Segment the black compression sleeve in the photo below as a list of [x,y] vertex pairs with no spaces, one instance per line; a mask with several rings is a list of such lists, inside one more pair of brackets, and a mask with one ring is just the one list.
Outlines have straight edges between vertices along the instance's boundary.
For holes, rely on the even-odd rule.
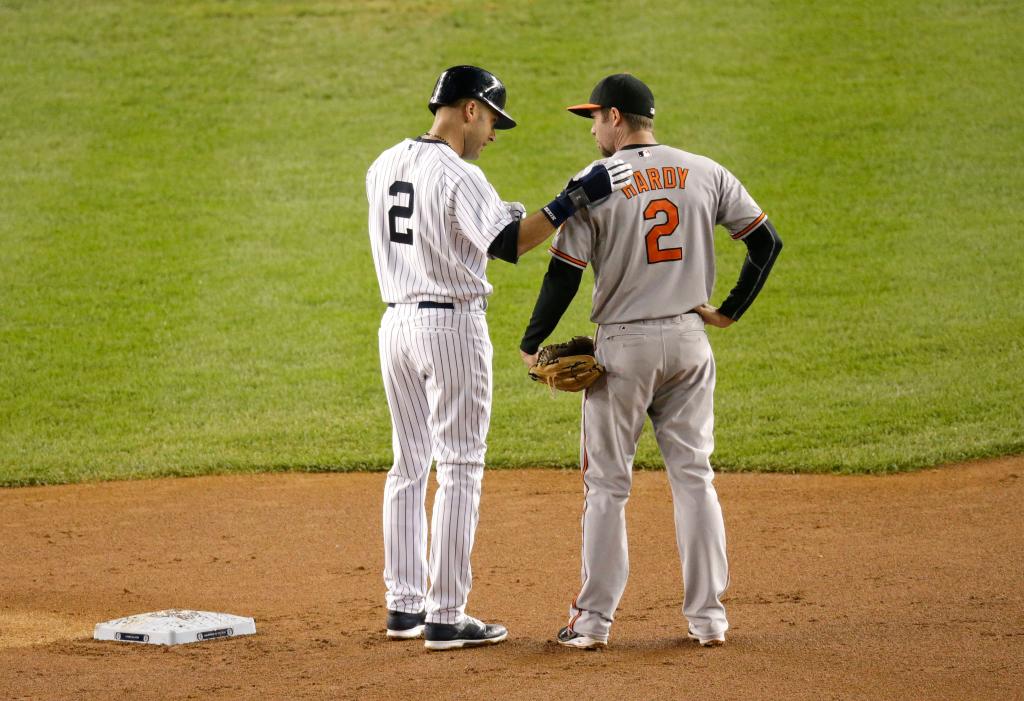
[[736,285],[719,307],[717,311],[734,320],[738,320],[753,302],[763,286],[782,248],[782,240],[770,222],[766,219],[759,227],[747,235],[743,240],[748,249],[748,254],[743,265]]
[[488,249],[488,254],[493,257],[506,261],[513,264],[517,263],[519,258],[518,249],[520,219],[514,219],[511,223],[504,228],[493,240]]
[[521,350],[529,354],[536,353],[540,345],[553,331],[569,306],[579,287],[584,271],[552,256],[529,324],[525,332],[520,346]]

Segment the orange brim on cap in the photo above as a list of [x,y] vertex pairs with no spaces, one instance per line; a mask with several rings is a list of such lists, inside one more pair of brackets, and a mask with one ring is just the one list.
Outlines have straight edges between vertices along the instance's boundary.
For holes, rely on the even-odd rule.
[[602,108],[602,106],[597,104],[588,103],[585,104],[576,105],[565,108],[569,111],[580,116],[588,118],[592,118],[591,112]]

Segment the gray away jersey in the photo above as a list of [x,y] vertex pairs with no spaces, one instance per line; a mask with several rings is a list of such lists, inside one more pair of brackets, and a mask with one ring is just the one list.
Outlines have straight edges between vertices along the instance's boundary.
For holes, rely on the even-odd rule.
[[478,167],[466,162],[447,146],[442,143],[407,139],[380,154],[367,172],[366,189],[369,206],[368,226],[373,257],[383,301],[389,303],[468,301],[490,294],[494,290],[486,278],[487,250],[495,237],[523,211],[520,204],[503,202]]
[[634,169],[634,182],[605,200],[580,211],[566,221],[555,237],[550,252],[562,261],[582,269],[592,263],[595,276],[591,321],[604,324],[677,316],[709,301],[715,281],[714,228],[718,223],[728,229],[733,239],[741,240],[766,217],[735,176],[713,160],[664,145],[625,148],[613,155],[630,163]]

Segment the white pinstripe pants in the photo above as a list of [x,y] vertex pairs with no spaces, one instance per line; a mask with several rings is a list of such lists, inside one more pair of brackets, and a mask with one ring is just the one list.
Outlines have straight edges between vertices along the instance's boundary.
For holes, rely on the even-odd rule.
[[[463,616],[472,581],[470,558],[477,524],[492,393],[492,347],[481,302],[478,310],[419,309],[414,305],[399,305],[384,312],[379,333],[379,348],[384,386],[392,419],[393,464],[386,479],[383,509],[386,599],[389,610],[411,612],[426,610],[428,623],[458,623]],[[431,536],[428,561],[425,499],[431,462],[436,461],[437,484],[430,528]]]

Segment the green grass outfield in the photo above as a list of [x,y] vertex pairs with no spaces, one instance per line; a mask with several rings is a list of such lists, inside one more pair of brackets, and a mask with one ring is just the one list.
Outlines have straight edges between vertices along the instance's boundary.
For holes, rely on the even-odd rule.
[[[1024,257],[1021,253],[1024,117],[1021,89],[1024,6],[1017,2],[496,2],[164,2],[0,0],[0,485],[229,471],[382,468],[390,461],[390,430],[378,370],[376,330],[381,310],[365,229],[364,170],[381,150],[430,126],[425,103],[439,69],[462,61],[483,64],[505,80],[519,128],[501,135],[479,163],[503,197],[539,208],[595,153],[586,123],[563,111],[609,72],[632,71],[651,85],[657,98],[659,140],[714,157],[738,175],[775,223],[787,245],[763,294],[739,325],[710,332],[719,365],[716,467],[728,470],[883,472],[1024,450]],[[515,267],[495,262],[488,273],[497,288],[488,313],[495,353],[495,398],[489,457],[491,466],[575,465],[578,396],[555,396],[527,381],[516,350],[548,259],[541,248]],[[734,281],[745,250],[720,231],[718,303]],[[589,276],[556,337],[588,331]],[[637,464],[660,465],[653,441],[645,434]]]

